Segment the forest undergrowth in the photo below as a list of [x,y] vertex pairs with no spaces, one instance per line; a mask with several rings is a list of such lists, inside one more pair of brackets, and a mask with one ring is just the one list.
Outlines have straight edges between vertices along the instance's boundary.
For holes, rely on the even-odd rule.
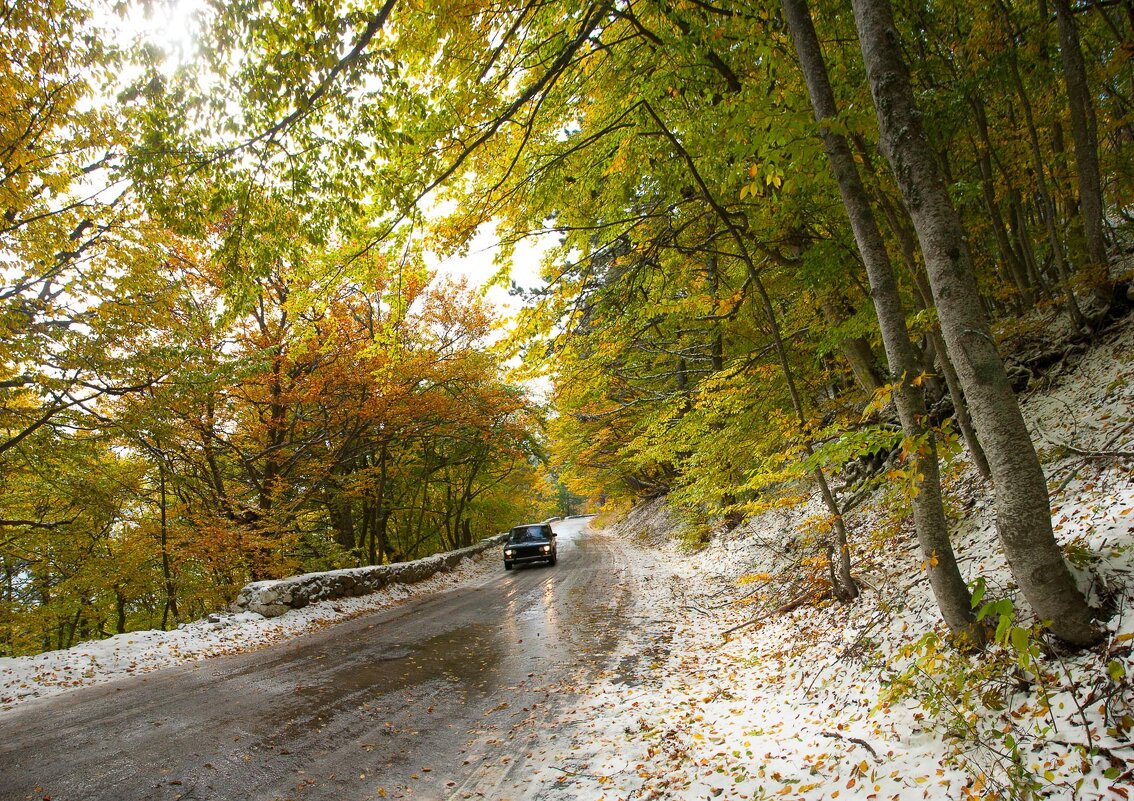
[[1103,643],[1086,651],[1067,653],[1045,635],[1017,590],[996,539],[992,492],[963,453],[947,465],[945,487],[954,545],[978,615],[994,633],[992,643],[976,654],[951,647],[927,584],[903,493],[884,484],[848,517],[861,597],[851,605],[833,602],[809,565],[808,520],[820,512],[817,497],[795,507],[766,511],[732,530],[716,530],[706,545],[691,547],[688,531],[660,498],[640,505],[616,525],[615,533],[647,545],[636,575],[643,589],[643,626],[625,652],[643,654],[632,677],[620,672],[588,690],[592,699],[574,715],[583,732],[566,748],[549,748],[545,757],[565,771],[562,780],[578,798],[894,799],[925,798],[1006,799],[1127,799],[1134,782],[1134,690],[1129,673],[1134,664],[1134,484],[1131,477],[1134,424],[1134,327],[1129,318],[1102,335],[1093,347],[1039,375],[1021,401],[1052,491],[1053,528],[1083,590],[1107,616]]

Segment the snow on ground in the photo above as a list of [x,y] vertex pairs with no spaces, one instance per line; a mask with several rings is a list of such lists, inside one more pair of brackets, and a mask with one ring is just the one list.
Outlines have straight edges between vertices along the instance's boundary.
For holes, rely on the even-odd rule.
[[[1134,638],[1134,487],[1131,457],[1090,455],[1134,451],[1134,326],[1127,325],[1064,374],[1046,376],[1047,387],[1022,402],[1050,478],[1056,532],[1092,595],[1109,590],[1116,613],[1106,624],[1106,643],[1075,657],[1032,651],[1021,669],[1017,652],[995,647],[979,656],[965,658],[940,642],[918,640],[925,631],[944,632],[925,581],[912,532],[887,520],[885,497],[849,517],[860,573],[871,586],[854,605],[824,604],[777,612],[797,591],[770,593],[766,573],[791,574],[801,555],[782,545],[818,506],[772,512],[714,540],[698,554],[684,554],[666,534],[674,528],[659,501],[637,510],[617,527],[622,534],[651,544],[637,551],[631,572],[639,588],[640,626],[623,651],[634,665],[584,689],[588,700],[565,716],[577,732],[569,743],[552,740],[534,750],[534,775],[559,777],[551,788],[533,785],[526,797],[613,801],[617,799],[1008,799],[1012,798],[1125,799],[1134,785],[1132,642]],[[991,502],[972,469],[958,464],[949,482],[958,559],[967,580],[985,579],[988,600],[1006,596],[1017,604],[1017,620],[1027,625],[1027,613],[996,544]],[[902,696],[887,692],[903,686],[917,689]]]
[[67,649],[26,657],[0,658],[0,714],[19,703],[64,692],[73,687],[96,684],[169,666],[221,655],[254,650],[341,621],[465,583],[482,580],[499,569],[498,553],[494,548],[461,562],[456,568],[411,585],[393,584],[371,595],[318,602],[271,619],[252,612],[214,614],[170,631],[150,630],[124,633],[103,640],[84,642]]
[[[1049,477],[1056,531],[1094,598],[1108,596],[1115,610],[1103,646],[1072,657],[1037,653],[1004,684],[1016,654],[997,648],[966,658],[920,635],[941,628],[910,529],[892,514],[885,493],[849,516],[859,575],[870,587],[855,605],[818,604],[787,608],[804,587],[798,531],[819,509],[815,503],[766,513],[692,553],[682,552],[671,536],[676,527],[658,502],[639,509],[618,526],[618,535],[636,541],[624,578],[637,586],[634,625],[610,673],[597,682],[569,689],[585,694],[526,756],[532,779],[525,797],[608,801],[638,799],[996,799],[1037,797],[1064,799],[1125,799],[1134,784],[1132,645],[1134,641],[1134,487],[1129,454],[1134,448],[1134,326],[1127,325],[1073,367],[1053,371],[1023,404]],[[361,598],[322,602],[268,621],[257,614],[217,615],[169,632],[134,632],[33,657],[0,659],[0,709],[67,689],[215,655],[254,649],[354,616],[484,577],[499,566],[494,551],[431,579]],[[958,560],[967,580],[985,580],[988,599],[1010,597],[1027,616],[995,541],[992,503],[971,468],[959,463],[947,478]]]

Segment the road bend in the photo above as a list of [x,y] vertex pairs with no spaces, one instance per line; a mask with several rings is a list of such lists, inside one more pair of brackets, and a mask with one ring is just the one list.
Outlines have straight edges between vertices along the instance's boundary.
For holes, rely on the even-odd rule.
[[[504,798],[503,787],[515,788],[525,754],[539,736],[545,743],[571,734],[554,730],[556,711],[577,700],[578,688],[617,665],[615,654],[631,615],[633,593],[624,548],[614,537],[591,529],[583,518],[557,522],[559,564],[500,570],[486,579],[337,624],[272,647],[171,668],[33,701],[0,716],[0,798],[64,801],[315,800]],[[529,784],[525,795],[546,797],[547,790]],[[555,782],[550,774],[531,782]]]

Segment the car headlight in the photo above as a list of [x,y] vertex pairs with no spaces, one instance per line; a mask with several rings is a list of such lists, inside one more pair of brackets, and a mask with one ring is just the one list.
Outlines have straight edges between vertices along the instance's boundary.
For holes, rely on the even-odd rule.
[[541,547],[544,552],[548,552],[551,550],[551,546],[549,545],[545,545]]
[[504,551],[505,556],[511,556],[513,555],[513,551],[509,549]]

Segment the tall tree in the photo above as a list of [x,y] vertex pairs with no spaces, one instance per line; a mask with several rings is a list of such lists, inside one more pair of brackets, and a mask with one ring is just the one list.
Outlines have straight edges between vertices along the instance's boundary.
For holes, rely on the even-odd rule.
[[1067,567],[1053,534],[1046,481],[981,305],[963,232],[923,131],[888,0],[853,0],[855,20],[881,135],[881,143],[917,232],[947,345],[972,410],[973,421],[987,454],[995,485],[998,532],[1014,576],[1026,598],[1041,619],[1050,620],[1054,635],[1074,645],[1089,645],[1100,636],[1092,623],[1092,612]]
[[1097,298],[1107,307],[1110,302],[1109,258],[1107,253],[1105,229],[1105,208],[1099,163],[1097,122],[1077,27],[1069,0],[1053,0],[1060,42],[1060,52],[1070,110],[1072,136],[1078,182],[1079,210],[1086,241],[1087,273]]
[[973,646],[984,640],[973,614],[970,595],[956,564],[942,502],[935,434],[927,425],[925,406],[917,380],[919,374],[905,321],[905,314],[894,277],[893,268],[847,139],[830,128],[838,112],[818,39],[805,0],[782,0],[783,10],[803,69],[817,122],[870,280],[873,298],[895,390],[896,403],[905,436],[913,445],[914,471],[919,477],[912,502],[916,528],[930,583],[942,615],[955,636]]

